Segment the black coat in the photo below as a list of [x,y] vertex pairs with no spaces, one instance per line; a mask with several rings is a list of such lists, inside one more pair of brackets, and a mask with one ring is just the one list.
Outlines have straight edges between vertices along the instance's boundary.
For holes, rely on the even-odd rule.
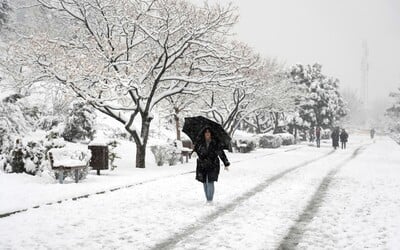
[[347,132],[342,132],[340,135],[340,141],[343,142],[347,142],[348,140],[348,136]]
[[221,146],[216,143],[215,141],[211,141],[207,149],[206,143],[203,141],[196,144],[194,151],[198,154],[196,173],[196,180],[204,183],[206,180],[206,176],[208,176],[208,181],[218,181],[218,178],[220,170],[220,163],[219,159],[220,157],[226,167],[230,165],[230,164]]
[[334,147],[338,147],[339,145],[339,132],[335,130],[336,131],[333,131],[331,135],[332,141],[332,146]]

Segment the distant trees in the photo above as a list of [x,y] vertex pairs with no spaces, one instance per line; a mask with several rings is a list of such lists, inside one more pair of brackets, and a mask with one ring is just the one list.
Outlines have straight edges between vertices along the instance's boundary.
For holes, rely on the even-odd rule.
[[11,10],[11,8],[8,2],[8,0],[0,0],[0,31],[2,27],[8,20],[9,18],[9,13]]
[[298,89],[299,93],[296,98],[296,104],[298,107],[298,112],[303,124],[301,125],[306,128],[317,126],[328,128],[334,125],[341,117],[345,116],[347,112],[346,105],[339,91],[339,80],[327,76],[322,73],[322,67],[320,64],[308,65],[301,65],[299,64],[292,67],[289,74],[289,81]]
[[391,131],[398,134],[400,133],[400,87],[397,92],[394,92],[390,93],[390,97],[394,100],[393,105],[389,108],[388,108],[386,112],[386,116],[389,118],[390,122],[389,126]]

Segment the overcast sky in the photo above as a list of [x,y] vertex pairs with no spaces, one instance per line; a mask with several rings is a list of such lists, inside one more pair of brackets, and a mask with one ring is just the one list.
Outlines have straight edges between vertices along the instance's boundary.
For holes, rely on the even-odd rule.
[[249,44],[264,55],[275,57],[289,65],[296,63],[311,64],[319,61],[323,66],[324,73],[341,79],[343,89],[349,88],[359,91],[361,83],[362,40],[366,40],[369,46],[370,82],[370,99],[387,99],[388,93],[400,86],[400,0],[231,0],[214,0],[210,2],[232,2],[239,7],[240,20],[235,29],[239,39]]

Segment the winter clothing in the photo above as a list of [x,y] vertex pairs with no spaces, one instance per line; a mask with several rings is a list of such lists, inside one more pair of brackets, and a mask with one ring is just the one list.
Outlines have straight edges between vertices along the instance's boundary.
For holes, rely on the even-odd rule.
[[204,188],[204,190],[206,197],[207,201],[211,201],[213,200],[214,192],[214,182],[212,181],[208,181],[208,177],[206,175],[206,180],[203,184]]
[[340,135],[340,141],[343,142],[347,142],[348,141],[348,137],[349,137],[347,132],[343,130]]
[[344,130],[343,130],[340,135],[341,147],[342,149],[346,149],[346,144],[348,140],[348,133]]
[[339,130],[335,129],[332,133],[331,135],[332,141],[332,146],[336,149],[338,146],[339,148],[339,139],[340,135],[339,134]]
[[212,140],[211,141],[208,146],[204,140],[197,142],[194,150],[198,155],[196,171],[196,180],[201,181],[199,182],[205,183],[208,179],[208,182],[218,181],[218,178],[220,170],[220,163],[219,159],[220,157],[226,167],[230,165],[230,164],[221,146],[216,141]]
[[373,139],[375,134],[375,129],[371,129],[370,133],[371,139]]
[[318,149],[320,147],[320,143],[321,129],[322,128],[318,127],[317,126],[315,134],[316,136],[316,141]]

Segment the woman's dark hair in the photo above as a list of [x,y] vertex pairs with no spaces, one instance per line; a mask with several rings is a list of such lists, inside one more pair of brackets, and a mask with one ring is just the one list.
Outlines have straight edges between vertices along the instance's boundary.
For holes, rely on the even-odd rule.
[[214,135],[212,129],[209,127],[205,127],[200,133],[198,136],[198,141],[203,142],[205,142],[205,135],[206,131],[209,131],[211,135],[211,139],[214,140]]

